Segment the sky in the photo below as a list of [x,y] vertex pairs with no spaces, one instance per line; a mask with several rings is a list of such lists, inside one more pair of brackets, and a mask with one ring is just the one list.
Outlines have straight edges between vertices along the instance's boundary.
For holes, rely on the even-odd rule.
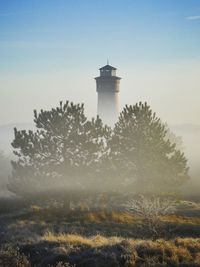
[[68,100],[85,103],[86,114],[90,117],[96,116],[97,104],[97,96],[94,77],[99,75],[99,68],[105,65],[108,57],[110,65],[118,68],[118,76],[122,77],[119,96],[121,108],[126,104],[134,104],[139,101],[147,101],[162,120],[170,124],[200,124],[200,0],[83,0],[0,0],[0,124],[31,122],[33,118],[33,109],[49,109],[56,106],[60,100]]

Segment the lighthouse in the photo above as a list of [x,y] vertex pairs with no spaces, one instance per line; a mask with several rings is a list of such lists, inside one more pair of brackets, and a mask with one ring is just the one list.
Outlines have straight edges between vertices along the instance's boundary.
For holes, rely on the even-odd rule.
[[96,89],[98,96],[98,102],[97,113],[104,123],[105,123],[110,126],[113,126],[116,121],[118,117],[119,109],[119,87],[121,78],[116,76],[116,68],[111,66],[108,64],[98,70],[100,70],[100,76],[95,78],[96,82]]

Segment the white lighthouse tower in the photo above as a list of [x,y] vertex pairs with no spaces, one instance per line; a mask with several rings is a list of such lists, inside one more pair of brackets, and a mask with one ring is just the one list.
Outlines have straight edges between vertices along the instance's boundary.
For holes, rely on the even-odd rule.
[[119,87],[121,78],[116,76],[116,71],[117,69],[108,64],[98,70],[100,70],[100,76],[95,78],[96,82],[96,88],[98,95],[98,104],[97,113],[104,123],[111,126],[116,122],[118,116],[119,110],[119,98],[118,100]]

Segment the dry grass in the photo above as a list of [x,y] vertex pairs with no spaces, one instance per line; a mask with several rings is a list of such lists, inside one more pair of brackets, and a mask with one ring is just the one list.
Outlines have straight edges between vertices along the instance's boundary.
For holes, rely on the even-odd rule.
[[[62,212],[55,214],[53,212],[52,216],[50,209],[48,212],[48,216],[46,216],[47,211],[34,208],[34,214],[28,218],[28,217],[23,218],[23,217],[17,220],[17,225],[19,228],[28,226],[33,225],[45,225],[47,222],[55,220],[56,217],[60,219],[60,221],[71,222],[77,221],[86,223],[103,224],[110,224],[129,225],[129,226],[133,225],[137,225],[142,222],[142,218],[139,216],[133,215],[126,212],[119,212],[115,211],[111,212],[103,211],[105,210],[91,212],[87,211],[81,212],[71,212],[63,217]],[[200,225],[200,217],[190,217],[175,215],[173,215],[160,216],[159,218],[162,222],[166,224],[170,223],[178,225],[186,225],[190,226],[195,225]],[[11,228],[16,226],[16,221],[15,224],[9,226]]]
[[189,217],[174,215],[166,215],[168,216],[163,216],[161,217],[161,221],[169,223],[182,224],[196,225],[200,225],[200,218],[196,217]]
[[75,245],[92,246],[92,241],[89,239],[83,237],[79,235],[69,234],[65,234],[63,233],[59,234],[55,234],[51,232],[47,232],[42,238],[43,241],[45,241],[53,243],[67,243]]
[[66,233],[55,234],[52,232],[49,231],[45,233],[45,235],[41,238],[44,242],[45,241],[53,243],[65,243],[76,246],[80,246],[97,247],[105,246],[109,245],[113,245],[121,242],[122,240],[122,238],[117,237],[113,237],[107,238],[103,236],[99,235],[93,236],[89,238],[81,236],[82,235],[72,234],[64,234]]
[[[0,252],[0,266],[9,266],[7,262],[14,262],[15,266],[25,267],[30,266],[28,261],[33,264],[35,259],[41,262],[46,256],[42,252],[47,251],[48,256],[61,254],[66,256],[66,261],[62,262],[62,258],[48,266],[67,267],[75,265],[82,266],[80,262],[91,260],[91,266],[118,266],[122,267],[145,266],[179,266],[182,264],[186,266],[200,266],[200,238],[180,238],[179,235],[184,236],[199,236],[200,217],[198,217],[198,213],[192,217],[187,217],[187,213],[180,212],[172,215],[159,216],[164,230],[162,237],[169,238],[175,238],[170,240],[159,239],[155,240],[142,240],[138,238],[150,238],[145,228],[141,228],[142,217],[138,215],[125,212],[113,211],[106,209],[91,210],[82,204],[79,209],[75,209],[66,211],[61,205],[33,205],[28,207],[23,214],[15,215],[12,221],[9,216],[8,224],[4,224],[4,244],[13,244],[13,247],[19,246],[20,248],[27,245],[28,252],[19,250],[27,255],[28,262],[24,256],[14,252],[4,251]],[[181,209],[190,208],[192,211],[197,209],[197,204],[189,203],[182,203]],[[21,265],[16,265],[15,260],[17,258],[24,263]],[[1,259],[8,265],[1,265]],[[121,263],[122,259],[128,259],[123,264]],[[48,231],[48,229],[53,229],[56,231]],[[33,259],[28,256],[33,254]],[[131,238],[136,236],[138,239]],[[172,232],[167,230],[172,229]],[[105,262],[110,264],[104,264]]]
[[90,237],[89,238],[74,234],[73,235],[65,234],[55,234],[51,232],[47,232],[42,238],[43,241],[54,242],[69,244],[73,246],[81,246],[91,248],[97,248],[101,249],[104,247],[109,247],[111,252],[113,247],[117,245],[126,247],[127,253],[131,253],[134,254],[136,266],[142,266],[145,264],[150,264],[144,266],[153,266],[149,263],[154,262],[154,264],[162,264],[162,266],[176,266],[180,264],[189,264],[191,263],[200,264],[200,239],[188,238],[178,238],[174,240],[168,240],[168,241],[161,239],[155,241],[147,240],[123,239],[119,237],[113,237],[107,238],[103,236],[99,235]]
[[184,247],[188,249],[191,253],[200,253],[200,238],[195,239],[193,238],[176,238],[175,240],[175,244],[178,246]]
[[37,205],[31,205],[30,208],[31,211],[35,212],[39,212],[43,210],[43,208],[41,206]]
[[[111,212],[107,210],[90,211],[86,208],[78,210],[73,210],[67,213],[63,208],[48,207],[48,208],[36,205],[32,205],[30,208],[31,214],[24,215],[23,220],[30,220],[32,216],[38,221],[52,220],[56,217],[59,217],[64,220],[70,222],[76,221],[94,223],[100,224],[103,223],[115,223],[127,225],[132,225],[141,222],[141,216],[133,214],[126,212],[113,211]],[[200,225],[200,217],[192,217],[182,216],[174,214],[170,214],[172,215],[159,216],[160,220],[165,223],[174,223],[179,225],[181,224],[196,225]]]
[[110,212],[103,211],[99,211],[97,212],[85,212],[84,216],[84,220],[88,222],[95,223],[102,223],[109,222],[123,224],[133,224],[139,219],[129,214],[125,212],[118,212],[114,211],[109,213]]
[[[150,240],[126,239],[119,237],[105,237],[101,235],[86,237],[76,234],[64,234],[66,233],[56,234],[53,232],[48,232],[40,239],[46,242],[45,247],[49,250],[51,255],[53,251],[51,247],[60,248],[67,248],[62,250],[62,254],[69,255],[69,257],[66,257],[67,262],[61,262],[51,266],[63,267],[66,266],[73,266],[68,263],[74,256],[71,255],[78,255],[77,260],[79,260],[78,266],[82,266],[80,262],[87,261],[89,256],[90,261],[94,262],[94,265],[89,266],[119,266],[123,267],[144,266],[179,266],[182,264],[186,266],[200,266],[200,238],[177,238],[173,240],[169,240],[159,239],[154,241]],[[29,261],[27,261],[26,257],[12,250],[6,250],[4,251],[0,251],[0,266],[27,267],[31,266]],[[36,255],[40,255],[39,250],[43,248],[43,243],[38,243]],[[112,265],[111,263],[114,258],[116,265]],[[120,259],[125,259],[123,264]],[[106,265],[103,265],[102,262],[106,262]],[[42,258],[37,260],[41,262]],[[15,265],[7,265],[11,263]],[[73,261],[73,264],[77,263]]]
[[16,250],[10,247],[7,247],[7,248],[0,250],[0,266],[3,267],[31,267],[31,265],[30,263],[24,255],[22,255]]
[[70,263],[64,263],[60,262],[54,267],[76,267],[73,265],[68,264]]
[[158,240],[156,241],[150,241],[146,240],[148,241],[142,241],[134,242],[134,246],[137,252],[139,257],[143,259],[147,259],[147,257],[155,258],[157,262],[170,264],[174,264],[184,262],[191,262],[193,258],[190,252],[184,247],[179,247],[175,245],[173,241]]

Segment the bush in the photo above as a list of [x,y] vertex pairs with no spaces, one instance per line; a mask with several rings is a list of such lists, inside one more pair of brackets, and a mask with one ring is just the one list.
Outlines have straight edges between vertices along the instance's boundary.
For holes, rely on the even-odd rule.
[[25,256],[19,253],[18,250],[14,249],[10,247],[8,247],[0,250],[0,266],[3,267],[31,267],[31,265],[30,263]]
[[172,200],[168,199],[162,199],[156,196],[146,197],[142,195],[140,195],[137,199],[133,199],[127,202],[127,204],[125,205],[128,212],[134,213],[138,215],[142,218],[142,226],[145,232],[147,229],[151,235],[152,238],[155,239],[161,236],[162,232],[162,223],[160,219],[160,216],[162,216],[174,213],[176,206],[174,202]]

